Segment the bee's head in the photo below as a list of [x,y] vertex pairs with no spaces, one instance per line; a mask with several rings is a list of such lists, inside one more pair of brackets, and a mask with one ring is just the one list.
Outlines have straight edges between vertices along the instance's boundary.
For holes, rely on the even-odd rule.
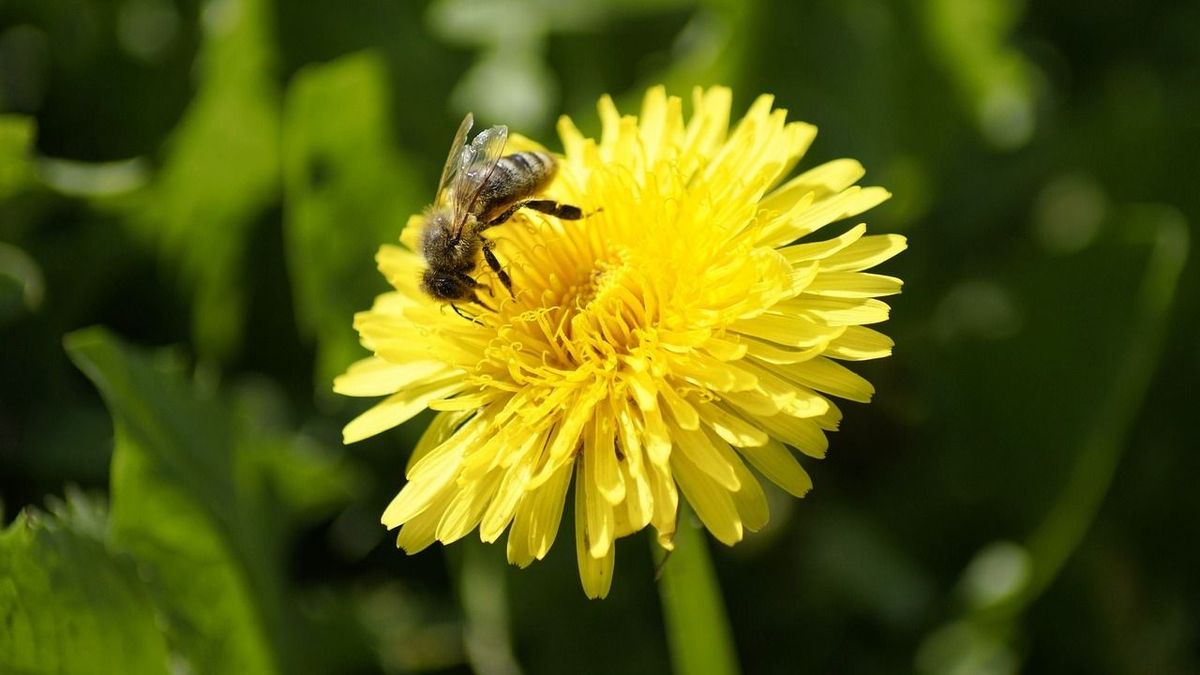
[[475,283],[464,275],[444,273],[431,268],[426,270],[423,276],[421,285],[424,292],[436,299],[446,302],[467,302],[475,300]]

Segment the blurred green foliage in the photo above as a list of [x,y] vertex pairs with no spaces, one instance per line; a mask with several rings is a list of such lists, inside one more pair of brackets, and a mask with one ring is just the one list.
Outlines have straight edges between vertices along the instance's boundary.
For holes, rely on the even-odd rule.
[[406,455],[426,417],[384,437],[341,448],[338,428],[365,405],[330,395],[330,378],[360,354],[350,320],[386,287],[371,259],[431,197],[451,133],[466,110],[550,144],[559,111],[595,133],[594,99],[607,91],[632,110],[646,85],[661,82],[686,98],[693,84],[729,83],[742,108],[761,91],[822,131],[805,165],[849,155],[896,197],[867,216],[873,230],[905,232],[911,248],[886,270],[907,280],[886,329],[898,343],[894,358],[862,365],[879,392],[872,406],[850,406],[825,463],[808,464],[816,489],[799,503],[773,491],[771,525],[735,549],[714,551],[739,663],[745,673],[1200,672],[1200,494],[1191,486],[1200,468],[1189,393],[1200,381],[1200,287],[1189,229],[1200,209],[1191,169],[1200,147],[1200,6],[1187,0],[1020,3],[1015,0],[860,0],[811,2],[711,0],[364,0],[350,5],[300,0],[0,0],[0,513],[0,671],[153,673],[664,672],[672,659],[646,538],[623,540],[611,597],[600,604],[582,598],[569,545],[524,572],[503,565],[503,549],[467,542],[405,558],[377,522],[401,482]]

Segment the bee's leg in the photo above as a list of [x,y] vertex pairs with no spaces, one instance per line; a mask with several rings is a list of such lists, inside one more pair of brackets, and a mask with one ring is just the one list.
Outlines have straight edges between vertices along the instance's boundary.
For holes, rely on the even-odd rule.
[[577,220],[583,217],[581,209],[576,206],[561,203],[551,200],[537,199],[517,202],[484,224],[484,228],[505,223],[519,208],[528,207],[540,212],[565,220]]
[[521,205],[563,220],[580,220],[583,216],[582,210],[577,206],[557,202],[553,200],[528,200],[522,203]]
[[[474,278],[467,274],[464,273],[460,275],[461,280],[467,285],[476,290],[483,290],[487,292],[490,297],[494,295],[490,286],[477,282]],[[472,293],[472,302],[482,305],[476,293]]]
[[484,243],[482,247],[482,252],[485,260],[489,266],[496,274],[511,296],[515,299],[515,294],[513,293],[511,279],[508,273],[504,270],[492,251],[495,243],[484,238]]
[[479,320],[469,315],[465,314],[459,309],[457,305],[451,303],[452,310],[461,317],[479,325],[484,325]]

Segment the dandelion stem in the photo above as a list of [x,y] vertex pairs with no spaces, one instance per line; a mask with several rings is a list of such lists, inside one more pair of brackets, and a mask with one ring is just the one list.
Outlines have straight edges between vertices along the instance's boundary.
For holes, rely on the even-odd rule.
[[692,522],[690,513],[682,504],[674,551],[665,561],[663,552],[654,544],[655,554],[662,569],[659,590],[674,670],[677,675],[736,675],[739,671],[728,620],[712,565],[707,542],[703,534]]

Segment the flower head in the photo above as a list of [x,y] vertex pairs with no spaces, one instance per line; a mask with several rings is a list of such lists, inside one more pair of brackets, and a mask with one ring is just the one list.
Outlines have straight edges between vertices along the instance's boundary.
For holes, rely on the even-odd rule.
[[380,268],[394,288],[354,320],[363,344],[375,354],[355,364],[335,382],[335,390],[353,396],[389,396],[345,427],[347,443],[379,433],[429,408],[438,412],[408,461],[407,483],[381,517],[387,528],[400,527],[397,544],[412,554],[436,541],[450,543],[478,528],[483,541],[494,542],[508,529],[508,560],[522,567],[546,555],[555,539],[572,481],[577,555],[583,587],[589,597],[603,597],[610,587],[616,539],[652,525],[662,546],[671,548],[680,497],[686,500],[712,535],[730,546],[766,523],[769,511],[756,472],[799,497],[812,485],[792,450],[820,459],[841,416],[831,397],[867,402],[873,386],[840,362],[888,356],[893,341],[865,326],[886,320],[889,307],[876,298],[900,292],[900,279],[864,272],[906,248],[900,235],[865,236],[862,223],[824,241],[809,236],[825,225],[862,213],[890,196],[883,188],[853,185],[865,173],[857,161],[836,159],[781,183],[816,136],[812,125],[788,121],[769,96],[759,97],[742,120],[729,130],[731,91],[722,87],[695,91],[693,116],[685,123],[680,100],[655,87],[646,94],[640,117],[620,115],[607,96],[598,103],[603,129],[599,141],[584,137],[567,117],[558,122],[565,152],[548,197],[584,208],[584,220],[561,220],[523,209],[507,223],[486,231],[511,276],[515,299],[483,265],[478,279],[493,291],[481,293],[474,323],[421,294],[422,260],[413,252],[423,219],[414,216],[400,239],[409,247],[384,246],[377,255]]

